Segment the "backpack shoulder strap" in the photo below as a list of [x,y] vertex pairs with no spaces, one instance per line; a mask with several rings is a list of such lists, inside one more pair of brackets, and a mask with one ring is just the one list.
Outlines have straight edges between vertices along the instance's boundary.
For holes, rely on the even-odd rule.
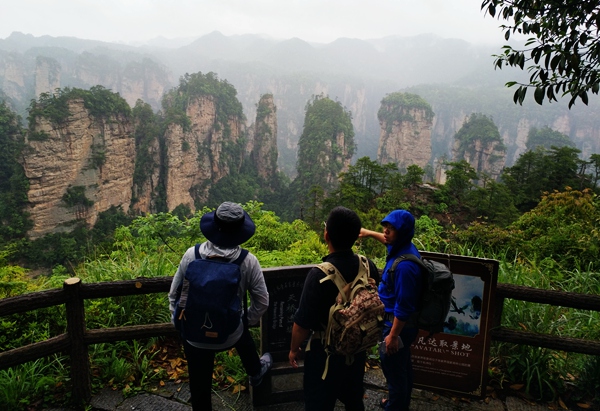
[[395,259],[390,268],[390,272],[392,283],[395,282],[395,275],[396,269],[399,263],[405,260],[413,262],[419,265],[422,272],[427,269],[422,260],[413,254],[402,254]]
[[324,278],[319,281],[322,283],[329,280],[333,281],[345,301],[346,299],[345,292],[343,291],[347,284],[345,280],[337,268],[332,264],[328,262],[324,262],[316,265],[317,269],[318,268],[326,274]]
[[241,266],[242,263],[244,259],[245,259],[249,252],[247,249],[244,249],[242,248],[241,252],[237,259],[231,262],[236,265]]
[[427,269],[427,268],[424,264],[421,258],[419,258],[413,254],[404,254],[399,257],[418,264],[422,269]]
[[195,258],[197,259],[201,259],[200,253],[199,250],[201,244],[199,243],[198,242],[195,246]]
[[353,282],[351,283],[350,288],[352,291],[350,296],[350,300],[354,299],[354,294],[360,289],[357,287],[355,287],[357,283],[361,282],[363,286],[367,286],[369,283],[370,270],[369,263],[366,257],[362,255],[358,255],[359,261],[359,267],[358,272]]

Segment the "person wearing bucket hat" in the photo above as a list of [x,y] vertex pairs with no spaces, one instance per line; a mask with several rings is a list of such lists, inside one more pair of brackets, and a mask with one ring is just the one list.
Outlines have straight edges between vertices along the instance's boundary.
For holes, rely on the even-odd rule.
[[413,383],[413,375],[410,348],[418,333],[418,328],[406,323],[411,315],[416,311],[423,284],[420,267],[414,262],[407,260],[402,260],[396,267],[394,273],[390,273],[396,258],[404,254],[413,254],[420,259],[420,255],[412,240],[415,229],[415,220],[411,213],[405,210],[394,210],[381,220],[382,232],[373,231],[362,228],[358,237],[371,237],[385,244],[387,248],[386,264],[384,268],[378,291],[385,308],[383,335],[380,351],[382,369],[387,382],[389,398],[381,400],[380,406],[386,410],[409,410]]
[[[211,410],[212,384],[215,353],[235,347],[247,373],[252,386],[259,385],[272,365],[273,360],[269,353],[265,353],[259,358],[254,341],[247,326],[257,324],[269,306],[269,296],[260,264],[255,256],[248,252],[240,264],[241,277],[238,287],[239,300],[244,302],[248,291],[250,298],[250,305],[240,317],[239,325],[222,344],[212,344],[183,340],[184,349],[188,365],[189,381],[192,409],[196,411]],[[207,241],[191,247],[184,253],[173,279],[169,294],[170,309],[173,321],[177,302],[181,292],[181,285],[189,265],[197,259],[196,251],[201,259],[217,259],[223,261],[236,262],[243,253],[240,245],[249,240],[255,233],[255,225],[251,218],[238,203],[223,202],[216,210],[205,214],[201,217],[200,228]]]

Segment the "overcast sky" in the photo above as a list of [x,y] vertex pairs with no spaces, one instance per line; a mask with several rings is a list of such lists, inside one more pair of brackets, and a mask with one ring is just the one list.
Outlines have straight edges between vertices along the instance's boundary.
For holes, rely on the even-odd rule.
[[499,27],[501,22],[480,11],[481,0],[0,0],[0,38],[7,38],[14,30],[31,35],[69,36],[87,39],[128,43],[148,40],[161,36],[169,39],[197,37],[217,30],[226,35],[243,34],[263,34],[282,39],[297,37],[307,41],[327,43],[341,37],[365,39],[382,37],[390,35],[410,36],[425,33],[433,33],[446,38],[458,38],[477,43],[502,43],[503,35]]

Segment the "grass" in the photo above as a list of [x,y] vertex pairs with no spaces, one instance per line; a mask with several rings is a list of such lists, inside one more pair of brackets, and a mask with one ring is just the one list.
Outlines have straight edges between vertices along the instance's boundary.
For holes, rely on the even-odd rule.
[[[490,372],[493,380],[502,385],[521,385],[524,391],[534,398],[545,401],[560,398],[592,402],[600,400],[600,359],[596,357],[504,343],[493,343],[491,351]],[[522,255],[518,250],[508,249],[495,256],[483,247],[467,246],[441,238],[434,223],[428,223],[415,241],[419,249],[500,260],[498,282],[547,289],[552,289],[600,295],[600,275],[589,263],[566,267],[553,259]],[[179,382],[187,377],[180,347],[167,346],[172,342],[156,338],[144,340],[90,346],[94,389],[110,386],[129,394],[142,390],[150,383],[170,379]],[[173,275],[185,246],[180,245],[175,252],[160,246],[146,247],[141,245],[146,239],[121,234],[121,242],[110,255],[98,257],[76,268],[76,275],[87,283]],[[0,409],[21,410],[34,403],[64,403],[68,398],[69,373],[65,358],[56,356],[0,371]],[[503,326],[564,336],[600,340],[600,313],[530,303],[506,299],[503,314]],[[170,322],[166,293],[111,298],[86,301],[86,319],[88,329]],[[35,342],[64,331],[62,309],[49,308],[17,318],[5,317],[0,324],[5,340],[0,336],[0,350]],[[213,389],[217,392],[226,389],[242,391],[248,380],[238,356],[231,350],[217,354]],[[299,250],[292,249],[254,252],[265,267],[285,263],[291,265],[307,263],[294,255],[295,251],[304,257],[320,254],[317,245],[311,240]],[[43,283],[47,287],[60,287],[68,274],[64,268],[56,267],[53,274]],[[374,261],[381,268],[385,260],[380,254]],[[258,331],[253,329],[256,340]]]
[[4,370],[0,370],[0,410],[10,411],[23,409],[27,406],[31,404],[32,399],[36,399],[40,402],[51,402],[55,400],[64,401],[70,394],[64,391],[64,383],[68,377],[68,371],[64,366],[68,358],[55,355],[47,359],[40,359],[24,364]]

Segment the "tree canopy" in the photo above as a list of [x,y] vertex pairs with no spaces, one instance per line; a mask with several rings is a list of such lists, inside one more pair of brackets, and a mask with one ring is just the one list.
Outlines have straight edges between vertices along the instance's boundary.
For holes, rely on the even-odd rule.
[[531,128],[528,134],[526,146],[527,150],[534,150],[540,146],[549,149],[553,146],[558,147],[568,146],[571,147],[575,147],[575,145],[568,136],[547,126],[540,129],[535,128]]
[[319,185],[327,191],[333,188],[332,181],[337,181],[338,174],[344,169],[344,165],[350,160],[355,151],[354,132],[351,113],[344,108],[341,103],[324,96],[315,96],[313,100],[307,103],[303,132],[299,139],[297,169],[298,173],[297,182],[304,193],[313,185]]
[[523,47],[515,48],[509,45],[504,45],[502,54],[496,55],[495,66],[500,69],[506,66],[517,67],[523,70],[526,66],[530,74],[529,83],[508,82],[507,86],[519,85],[513,97],[515,103],[523,103],[528,89],[534,89],[534,100],[541,105],[544,100],[557,101],[557,97],[570,96],[569,109],[579,99],[587,106],[589,93],[597,94],[600,89],[600,2],[591,0],[483,0],[480,8],[490,15],[509,22],[501,26],[507,41],[516,33],[529,36]]

